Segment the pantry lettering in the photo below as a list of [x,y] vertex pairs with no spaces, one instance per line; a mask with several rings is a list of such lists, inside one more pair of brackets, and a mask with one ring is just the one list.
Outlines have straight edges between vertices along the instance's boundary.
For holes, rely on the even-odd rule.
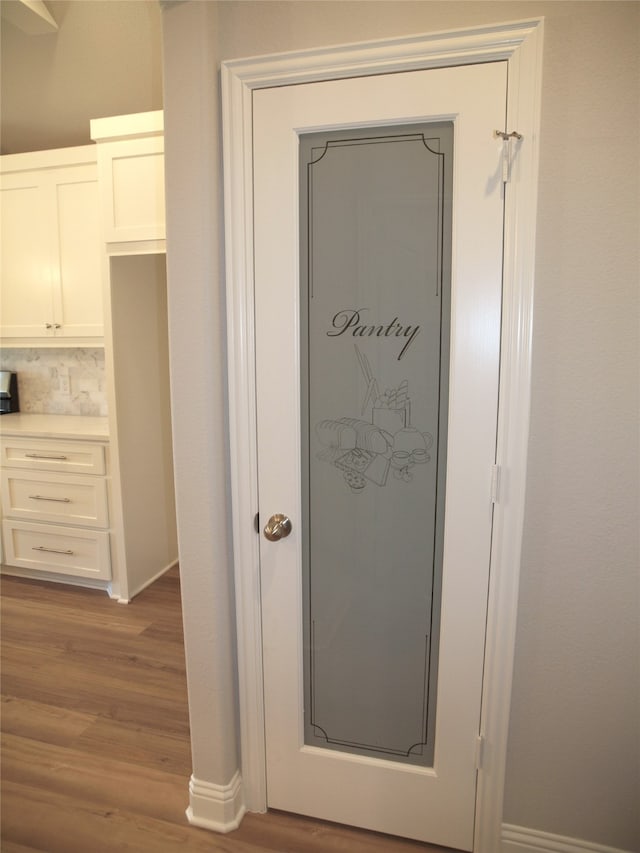
[[402,359],[410,345],[420,331],[420,325],[403,325],[397,316],[387,324],[364,324],[361,319],[361,314],[370,309],[362,308],[360,309],[343,309],[336,313],[331,321],[332,328],[326,332],[327,336],[336,337],[349,333],[354,337],[377,337],[406,339],[397,357],[398,361]]

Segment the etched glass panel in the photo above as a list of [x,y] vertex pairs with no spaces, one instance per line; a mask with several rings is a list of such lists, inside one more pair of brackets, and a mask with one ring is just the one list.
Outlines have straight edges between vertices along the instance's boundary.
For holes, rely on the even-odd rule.
[[301,215],[301,293],[303,530],[305,717],[306,744],[428,766],[433,763],[445,484],[449,335],[453,124],[441,123],[300,136]]

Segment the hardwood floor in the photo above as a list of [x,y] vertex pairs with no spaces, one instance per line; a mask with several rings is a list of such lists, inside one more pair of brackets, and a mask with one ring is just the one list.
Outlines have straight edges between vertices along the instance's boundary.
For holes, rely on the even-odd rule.
[[178,569],[171,571],[126,606],[115,603],[102,592],[3,576],[1,588],[2,624],[2,853],[81,853],[205,851],[224,853],[383,853],[436,853],[440,848],[278,812],[246,816],[239,830],[223,836],[190,826],[185,818],[191,762]]

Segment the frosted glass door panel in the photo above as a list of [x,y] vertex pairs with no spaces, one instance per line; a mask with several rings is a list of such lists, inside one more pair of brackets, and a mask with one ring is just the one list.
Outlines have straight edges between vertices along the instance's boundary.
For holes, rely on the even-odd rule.
[[301,231],[301,304],[303,495],[305,742],[310,745],[428,766],[433,763],[446,460],[448,385],[453,124],[445,123],[305,135],[300,139]]

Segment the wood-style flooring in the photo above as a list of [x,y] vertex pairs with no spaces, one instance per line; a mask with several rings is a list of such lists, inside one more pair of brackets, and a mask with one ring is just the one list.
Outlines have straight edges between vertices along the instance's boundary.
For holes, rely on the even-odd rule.
[[188,825],[185,815],[191,766],[188,713],[181,616],[179,571],[170,571],[127,606],[116,604],[104,592],[4,576],[1,583],[2,625],[2,776],[2,853],[188,853],[198,851],[228,853],[430,853],[444,849],[278,812],[246,815],[239,830],[224,836]]

